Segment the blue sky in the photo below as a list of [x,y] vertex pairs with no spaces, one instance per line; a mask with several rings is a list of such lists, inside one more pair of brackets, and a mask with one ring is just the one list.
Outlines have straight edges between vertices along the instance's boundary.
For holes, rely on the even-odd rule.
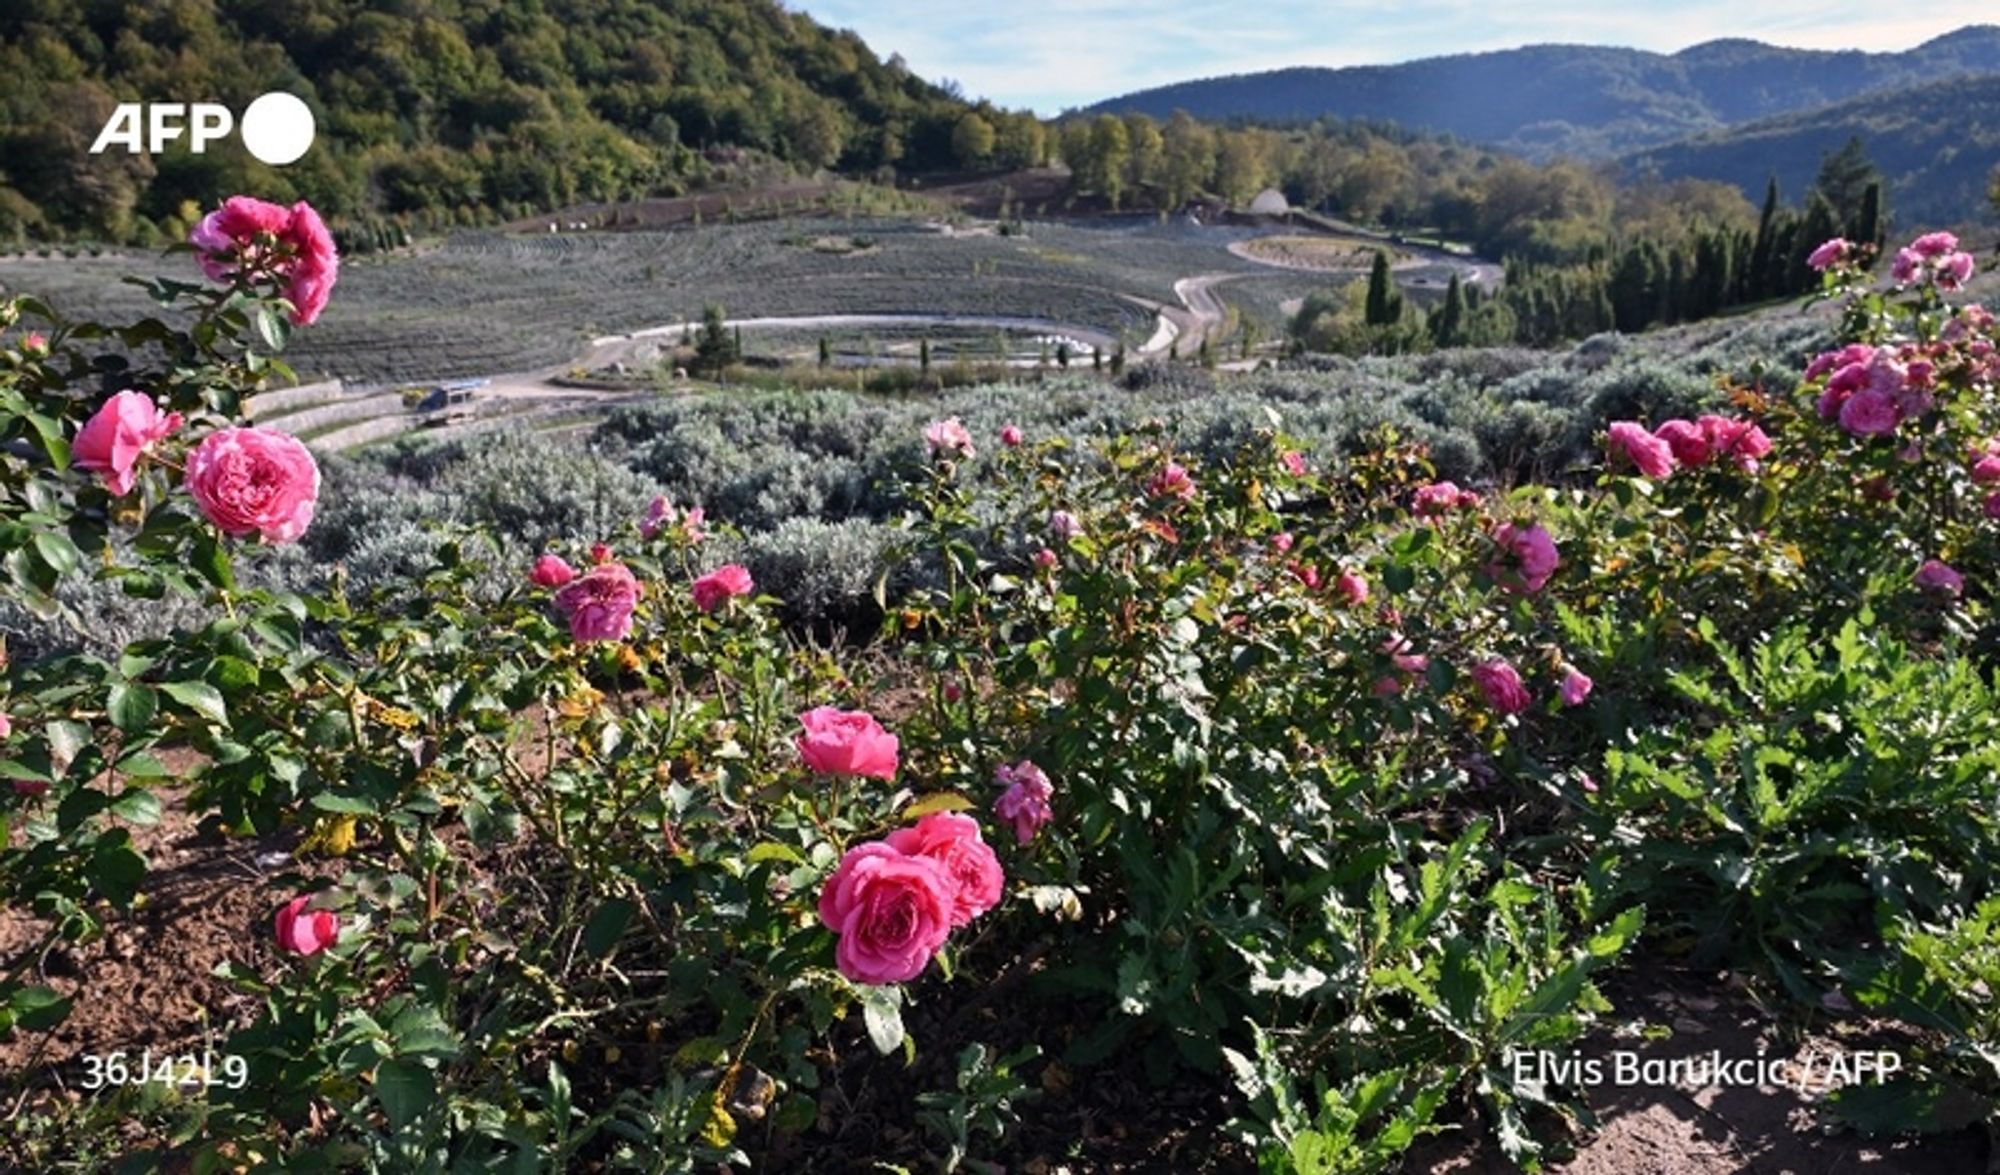
[[922,77],[956,79],[968,95],[1047,114],[1141,88],[1193,78],[1303,65],[1383,64],[1442,54],[1505,48],[1539,42],[1622,45],[1668,52],[1720,37],[1748,37],[1792,47],[1902,50],[1965,24],[2000,21],[1993,0],[1927,0],[1914,16],[1893,15],[1894,0],[1686,0],[1682,2],[1570,0],[1510,4],[1481,0],[1070,0],[788,0],[823,24],[857,30],[881,57],[898,52]]

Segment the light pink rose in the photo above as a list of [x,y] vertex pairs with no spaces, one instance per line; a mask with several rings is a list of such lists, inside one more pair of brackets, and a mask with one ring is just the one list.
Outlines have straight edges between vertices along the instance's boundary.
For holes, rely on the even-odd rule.
[[180,413],[162,414],[150,397],[129,388],[113,395],[83,426],[71,447],[74,464],[100,475],[113,495],[121,497],[131,492],[136,482],[136,469],[140,459],[153,445],[182,425]]
[[889,733],[869,713],[822,706],[801,714],[799,718],[804,730],[795,740],[795,745],[808,768],[820,774],[892,779],[898,767],[899,743],[897,737]]
[[575,578],[576,572],[568,563],[553,553],[545,553],[538,557],[530,574],[531,581],[544,588],[560,588]]
[[1066,540],[1080,535],[1084,530],[1080,521],[1074,514],[1067,511],[1057,510],[1051,513],[1048,525],[1049,532],[1057,538]]
[[12,732],[11,717],[6,711],[0,711],[0,742],[3,742],[11,737]]
[[868,842],[849,848],[819,894],[818,912],[823,925],[837,934],[836,963],[842,974],[857,982],[876,985],[904,982],[920,974],[949,937],[955,887],[931,858],[910,856],[882,842]]
[[295,898],[277,912],[275,919],[276,940],[282,949],[301,956],[310,956],[334,944],[338,937],[339,922],[335,912],[328,910],[306,910],[314,896],[309,894]]
[[1158,498],[1171,497],[1186,500],[1193,498],[1197,492],[1195,483],[1186,469],[1178,463],[1169,462],[1165,468],[1148,479],[1145,486],[1146,491],[1150,496]]
[[934,422],[923,429],[923,436],[931,456],[957,456],[969,459],[976,455],[971,435],[959,418],[954,417]]
[[1675,466],[1675,459],[1669,445],[1649,432],[1640,424],[1629,420],[1610,423],[1607,432],[1607,448],[1611,454],[1624,456],[1644,477],[1658,479],[1669,477]]
[[992,848],[983,842],[977,820],[959,813],[941,812],[923,816],[915,826],[894,830],[884,839],[889,846],[910,855],[932,860],[953,888],[950,926],[956,930],[997,905],[1003,893],[1004,873]]
[[994,804],[995,815],[1012,823],[1019,844],[1028,845],[1040,828],[1052,819],[1052,785],[1044,772],[1031,761],[1025,760],[1013,766],[1001,765],[995,771],[996,781],[1007,789]]
[[695,505],[684,512],[681,519],[681,528],[684,536],[690,544],[700,544],[707,536],[705,529],[705,509]]
[[1366,602],[1370,594],[1368,586],[1364,578],[1354,571],[1343,571],[1335,580],[1333,587],[1334,594],[1350,606],[1357,606]]
[[1022,445],[1024,437],[1021,429],[1017,425],[1010,424],[1003,427],[1000,433],[1000,438],[1003,445],[1009,448],[1016,448]]
[[1559,689],[1559,696],[1565,706],[1576,706],[1581,704],[1589,697],[1594,685],[1592,679],[1573,666],[1567,668]]
[[1283,467],[1290,475],[1301,477],[1307,475],[1307,466],[1303,455],[1296,451],[1287,451],[1282,454],[1280,459]]
[[269,427],[231,427],[207,435],[187,458],[183,482],[205,516],[227,535],[240,536],[258,532],[268,542],[290,542],[302,535],[312,520],[320,483],[319,471],[311,452],[297,438]]
[[1517,671],[1505,660],[1496,658],[1475,666],[1471,671],[1472,678],[1490,706],[1502,714],[1516,714],[1528,707],[1532,700]]
[[1822,272],[1847,260],[1852,247],[1850,242],[1843,238],[1836,237],[1823,242],[1812,251],[1807,260],[1809,268]]
[[665,496],[656,496],[649,504],[646,516],[639,522],[639,529],[643,538],[650,541],[656,537],[675,516],[675,511]]
[[1969,281],[1975,270],[1975,258],[1968,252],[1955,252],[1942,259],[1937,266],[1937,284],[1940,289],[1947,291],[1959,291]]
[[34,331],[24,336],[22,343],[22,348],[25,353],[32,356],[38,356],[46,353],[49,348],[47,337],[39,331]]
[[622,641],[630,634],[635,609],[643,588],[628,568],[617,562],[601,562],[558,590],[554,599],[555,606],[568,618],[572,639],[577,642]]
[[1509,591],[1519,594],[1540,592],[1560,563],[1559,552],[1550,534],[1538,523],[1521,526],[1511,522],[1502,525],[1494,533],[1494,542],[1508,559],[1488,567],[1488,574]]
[[1891,270],[1893,280],[1900,284],[1909,284],[1915,280],[1923,261],[1923,257],[1912,249],[1904,248],[1899,250],[1892,264]]
[[1949,598],[1957,598],[1963,593],[1964,582],[1961,574],[1939,560],[1931,559],[1922,564],[1914,577],[1914,582],[1920,589]]
[[755,588],[748,569],[738,564],[727,564],[694,581],[691,589],[695,605],[705,613],[713,612],[730,598],[749,594]]
[[1283,554],[1289,552],[1295,544],[1295,536],[1289,532],[1280,532],[1271,539],[1269,544],[1274,553]]

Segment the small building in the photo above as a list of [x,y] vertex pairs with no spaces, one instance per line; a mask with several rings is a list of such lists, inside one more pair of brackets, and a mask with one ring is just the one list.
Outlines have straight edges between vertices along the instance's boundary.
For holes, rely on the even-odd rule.
[[1274,188],[1265,188],[1252,201],[1248,210],[1253,214],[1259,215],[1284,216],[1290,211],[1289,202],[1282,192]]

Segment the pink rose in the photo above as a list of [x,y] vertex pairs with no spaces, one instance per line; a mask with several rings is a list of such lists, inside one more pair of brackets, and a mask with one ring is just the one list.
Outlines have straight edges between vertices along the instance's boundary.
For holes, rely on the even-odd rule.
[[977,820],[959,813],[941,812],[923,816],[916,825],[891,832],[884,840],[889,846],[907,854],[933,861],[953,888],[950,927],[957,929],[997,905],[1003,893],[1004,873],[992,848],[982,841]]
[[908,981],[921,973],[949,936],[954,905],[954,886],[932,858],[911,856],[881,842],[867,842],[849,849],[820,891],[818,910],[822,923],[839,936],[835,961],[843,975],[859,983],[884,984]]
[[1581,704],[1589,697],[1594,685],[1592,679],[1573,666],[1567,668],[1559,689],[1559,695],[1563,705],[1573,707]]
[[1667,421],[1654,430],[1654,436],[1667,444],[1674,460],[1681,466],[1696,467],[1706,464],[1713,455],[1713,449],[1707,434],[1698,423],[1676,419]]
[[12,728],[10,715],[4,711],[0,711],[0,742],[11,738]]
[[1644,477],[1656,479],[1668,477],[1675,467],[1675,458],[1669,445],[1635,422],[1621,421],[1609,424],[1607,432],[1607,447],[1610,454],[1624,456]]
[[1051,512],[1048,525],[1049,532],[1057,538],[1066,540],[1080,535],[1083,530],[1080,520],[1072,513],[1060,510]]
[[867,713],[822,706],[799,715],[805,732],[795,738],[795,745],[808,768],[821,774],[866,777],[890,781],[898,768],[899,741]]
[[1003,445],[1009,448],[1018,448],[1023,442],[1023,434],[1021,429],[1017,426],[1010,424],[1003,427],[1000,433],[1000,438]]
[[1539,523],[1522,526],[1510,522],[1502,525],[1494,534],[1494,541],[1502,553],[1511,559],[1511,566],[1504,562],[1487,567],[1488,573],[1506,589],[1517,594],[1532,593],[1541,591],[1559,564],[1559,552],[1551,536]]
[[1045,571],[1051,569],[1057,565],[1059,558],[1055,552],[1048,548],[1040,548],[1033,557],[1034,565],[1039,569]]
[[639,529],[643,538],[649,541],[656,538],[665,525],[673,520],[675,512],[665,496],[656,496],[649,504],[646,516],[639,522]]
[[1304,477],[1307,473],[1307,466],[1303,455],[1296,451],[1285,451],[1280,458],[1283,468],[1290,474],[1297,477]]
[[754,586],[751,575],[746,568],[737,564],[727,564],[693,581],[692,594],[696,606],[705,613],[713,612],[730,598],[749,594]]
[[229,427],[207,435],[188,456],[183,481],[204,515],[222,531],[235,537],[257,532],[268,542],[296,541],[311,522],[321,479],[310,451],[297,438],[269,427]]
[[684,536],[690,544],[700,544],[707,536],[705,529],[705,511],[702,506],[689,507],[683,514],[681,520],[681,528]]
[[2000,492],[1988,494],[1983,504],[1983,512],[1988,519],[2000,519]]
[[1527,708],[1532,700],[1517,671],[1503,659],[1495,658],[1474,667],[1470,674],[1489,705],[1502,714],[1515,714]]
[[1975,270],[1975,258],[1968,252],[1955,252],[1942,259],[1937,265],[1937,284],[1940,289],[1948,291],[1958,291],[1969,281]]
[[1187,470],[1178,463],[1169,462],[1164,469],[1149,478],[1145,485],[1146,492],[1153,497],[1174,497],[1184,501],[1193,498],[1196,493],[1196,486]]
[[1322,584],[1321,574],[1317,566],[1293,561],[1287,564],[1287,570],[1301,583],[1309,590],[1318,590]]
[[1900,284],[1908,284],[1915,280],[1923,260],[1922,256],[1910,248],[1904,248],[1899,250],[1892,264],[1892,279]]
[[2000,455],[1989,452],[1976,460],[1971,469],[1972,480],[1978,484],[1991,484],[2000,481]]
[[537,558],[530,574],[531,581],[544,588],[558,588],[570,582],[576,575],[574,569],[558,556],[552,553],[545,553]]
[[613,551],[608,545],[602,542],[597,542],[592,545],[589,551],[591,561],[595,566],[610,562],[613,557]]
[[977,455],[970,433],[956,416],[929,424],[923,431],[923,436],[931,456],[960,456],[968,459]]
[[1012,823],[1019,844],[1027,846],[1042,826],[1052,819],[1052,786],[1045,773],[1031,761],[1024,760],[1015,766],[1000,765],[995,772],[996,781],[1007,789],[994,804],[995,815]]
[[1937,231],[1921,235],[1911,242],[1909,249],[1921,258],[1939,258],[1956,251],[1959,245],[1959,240],[1956,235],[1948,231]]
[[1294,535],[1289,532],[1280,532],[1271,539],[1269,544],[1274,553],[1283,554],[1289,552],[1293,547],[1295,543]]
[[34,331],[24,336],[22,343],[22,351],[31,356],[38,356],[46,353],[49,348],[47,337],[39,331]]
[[112,494],[121,497],[131,492],[136,482],[135,470],[140,459],[156,443],[182,425],[180,413],[162,414],[152,399],[129,388],[112,395],[83,426],[72,445],[72,454],[75,465],[99,474]]
[[1920,589],[1949,598],[1957,598],[1962,594],[1964,583],[1962,575],[1939,560],[1931,559],[1922,564],[1914,577],[1914,582]]
[[1772,445],[1767,435],[1754,422],[1727,418],[1714,415],[1702,415],[1697,422],[1714,453],[1731,460],[1738,468],[1747,472],[1755,472],[1759,466],[1759,459],[1771,453]]
[[275,918],[276,939],[280,947],[289,952],[302,956],[310,956],[335,943],[339,932],[338,918],[332,910],[306,910],[314,895],[307,894],[296,898],[279,910]]
[[335,242],[317,212],[303,200],[290,208],[241,195],[232,197],[202,219],[190,234],[199,266],[210,279],[219,282],[269,277],[278,281],[293,308],[289,316],[294,325],[310,325],[323,312],[338,274],[338,254]]
[[1812,251],[1807,260],[1809,268],[1822,272],[1847,260],[1852,247],[1850,242],[1843,238],[1836,237],[1823,242]]
[[568,618],[572,639],[577,642],[622,641],[630,634],[635,607],[642,593],[642,586],[624,565],[612,561],[595,565],[559,590],[554,597],[555,606]]
[[1841,405],[1838,415],[1839,425],[1856,436],[1877,436],[1892,433],[1900,423],[1902,414],[1895,398],[1891,395],[1871,390],[1858,393]]
[[1368,586],[1364,578],[1354,571],[1343,571],[1335,580],[1333,589],[1335,594],[1349,606],[1357,606],[1366,602],[1370,594]]

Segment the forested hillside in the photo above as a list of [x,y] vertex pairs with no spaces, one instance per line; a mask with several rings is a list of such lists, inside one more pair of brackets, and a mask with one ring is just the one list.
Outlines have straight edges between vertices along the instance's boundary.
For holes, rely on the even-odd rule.
[[[708,168],[706,148],[748,148],[803,167],[942,167],[953,159],[952,132],[968,105],[872,52],[854,33],[831,31],[768,0],[429,0],[419,3],[331,0],[166,0],[160,3],[74,3],[70,0],[6,0],[0,17],[0,237],[85,235],[135,241],[182,233],[194,207],[233,191],[256,191],[274,199],[309,198],[336,223],[364,215],[421,212],[469,217],[675,190]],[[239,113],[251,98],[273,89],[291,90],[309,102],[320,124],[319,145],[295,166],[273,170],[249,158],[235,139],[201,156],[180,149],[157,158],[88,152],[118,101],[221,101]],[[1006,131],[1013,116],[987,112]]]
[[1872,95],[1814,111],[1765,120],[1643,152],[1631,161],[1640,168],[1656,170],[1664,177],[1696,176],[1729,182],[1755,194],[1774,173],[1785,192],[1799,192],[1811,180],[1824,155],[1857,136],[1889,182],[1889,203],[1897,225],[1912,226],[1959,222],[1986,214],[1985,191],[2000,163],[2000,75],[1960,78],[1887,94]]
[[1801,111],[1854,97],[1963,75],[2000,72],[2000,25],[1969,26],[1901,53],[1793,50],[1746,40],[1713,41],[1669,55],[1619,48],[1573,45],[1539,45],[1497,52],[1438,57],[1387,66],[1300,68],[1185,82],[1113,98],[1091,109],[1112,112],[1142,111],[1160,119],[1181,108],[1200,119],[1281,122],[1329,117],[1386,120],[1411,128],[1442,132],[1537,157],[1611,155],[1762,117]]

